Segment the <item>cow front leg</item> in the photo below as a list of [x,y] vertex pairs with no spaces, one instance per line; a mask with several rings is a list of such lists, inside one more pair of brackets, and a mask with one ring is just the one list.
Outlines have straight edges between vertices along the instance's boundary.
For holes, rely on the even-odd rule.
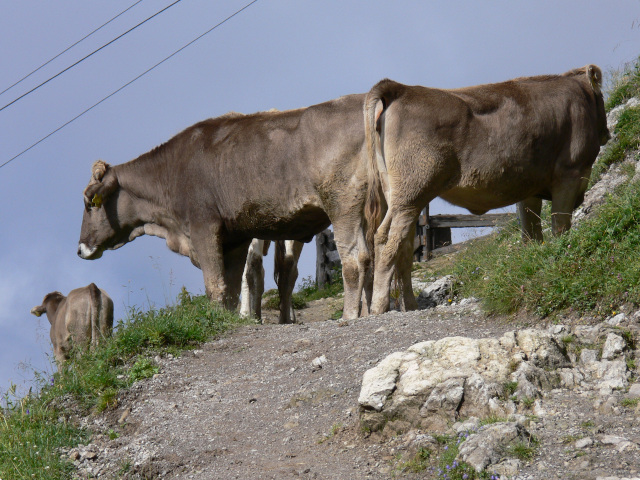
[[542,242],[543,238],[541,220],[542,199],[534,197],[530,197],[517,203],[517,210],[521,225],[521,235],[523,243],[526,243],[531,240]]
[[223,306],[225,305],[225,298],[226,286],[224,272],[224,265],[222,243],[222,236],[219,226],[214,224],[192,230],[191,237],[193,248],[192,256],[197,259],[199,266],[202,270],[206,294],[212,302],[216,302]]
[[[367,286],[367,276],[370,272],[371,260],[362,225],[347,222],[335,221],[334,226],[334,237],[342,265],[342,273],[344,289],[343,318],[349,320],[357,318],[360,314],[363,297],[363,292]],[[366,293],[364,297],[365,305],[363,311],[368,314],[368,299]]]

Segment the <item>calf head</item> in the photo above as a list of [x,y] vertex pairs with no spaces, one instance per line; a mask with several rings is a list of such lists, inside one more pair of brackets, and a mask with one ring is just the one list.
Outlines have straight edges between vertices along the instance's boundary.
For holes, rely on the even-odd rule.
[[44,298],[42,304],[31,309],[30,313],[38,317],[39,317],[43,314],[47,314],[47,318],[52,325],[56,317],[56,313],[60,304],[64,301],[66,297],[58,291],[47,294]]
[[104,250],[118,248],[139,235],[131,235],[138,225],[132,197],[121,188],[116,175],[112,168],[103,161],[99,160],[93,164],[91,180],[84,191],[84,211],[78,250],[78,255],[84,259],[96,259],[101,257]]

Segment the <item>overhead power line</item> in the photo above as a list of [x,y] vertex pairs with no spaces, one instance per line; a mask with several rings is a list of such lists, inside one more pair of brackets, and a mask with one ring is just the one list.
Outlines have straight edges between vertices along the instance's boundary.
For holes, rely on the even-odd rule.
[[105,101],[118,93],[159,66],[199,40],[257,2],[259,0],[254,0],[249,3],[203,33],[174,52],[139,75],[91,106],[37,141],[13,157],[1,164],[0,169],[8,164],[44,141],[84,115]]
[[2,111],[33,92],[82,62],[97,53],[147,22],[183,0],[176,0],[171,4],[156,13],[107,43],[92,52],[76,62],[25,93],[15,99],[2,107],[0,109]]
[[144,0],[139,0],[112,18],[65,49],[53,57],[48,60],[32,71],[11,85],[3,90],[0,95],[2,95],[28,78],[35,73],[80,43],[88,38],[119,17],[131,9],[135,6]]

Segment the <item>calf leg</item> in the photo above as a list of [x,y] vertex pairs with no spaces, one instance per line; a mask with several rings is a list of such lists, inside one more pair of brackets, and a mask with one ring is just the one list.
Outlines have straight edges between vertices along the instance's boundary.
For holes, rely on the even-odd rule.
[[542,200],[534,197],[530,197],[517,203],[517,210],[521,225],[522,241],[526,243],[531,240],[542,242],[543,238],[541,222],[541,214]]

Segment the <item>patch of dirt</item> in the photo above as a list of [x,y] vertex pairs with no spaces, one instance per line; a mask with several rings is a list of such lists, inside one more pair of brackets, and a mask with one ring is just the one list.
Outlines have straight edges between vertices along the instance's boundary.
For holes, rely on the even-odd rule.
[[[401,472],[397,467],[400,454],[409,459],[407,447],[420,431],[393,437],[363,434],[359,428],[358,397],[364,372],[392,353],[421,341],[459,335],[476,338],[501,336],[504,332],[537,323],[528,317],[487,317],[472,303],[405,313],[395,312],[349,321],[329,319],[342,302],[339,298],[313,301],[307,309],[297,312],[299,324],[277,326],[277,311],[265,311],[266,324],[242,327],[179,358],[160,358],[161,374],[139,382],[119,397],[117,409],[85,421],[97,433],[88,449],[98,455],[76,461],[78,478],[254,479],[345,479],[437,478],[431,468],[417,473]],[[605,434],[627,437],[633,442],[640,441],[640,412],[621,407],[601,416],[593,407],[593,400],[579,391],[550,391],[544,403],[550,415],[534,422],[531,430],[542,442],[535,459],[521,466],[520,480],[552,478],[594,480],[599,476],[634,477],[640,470],[638,451],[617,452],[615,445],[603,445],[596,439]],[[593,445],[583,449],[573,448],[570,442],[588,436],[594,439]]]

